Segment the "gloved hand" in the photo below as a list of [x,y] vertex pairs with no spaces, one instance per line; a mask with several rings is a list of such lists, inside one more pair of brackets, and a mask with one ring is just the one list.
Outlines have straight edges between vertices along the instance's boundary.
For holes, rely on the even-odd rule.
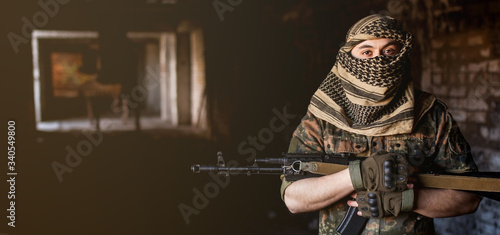
[[407,189],[408,173],[408,163],[406,159],[403,155],[394,153],[389,153],[385,151],[380,151],[373,154],[370,157],[363,161],[354,161],[349,163],[349,170],[353,186],[356,191],[378,191],[387,192],[402,191]]
[[398,216],[401,211],[411,211],[413,208],[414,198],[414,194],[413,189],[409,189],[401,192],[398,192],[362,191],[357,193],[356,201],[358,204],[358,210],[362,212],[362,216],[364,217],[381,218],[385,216]]

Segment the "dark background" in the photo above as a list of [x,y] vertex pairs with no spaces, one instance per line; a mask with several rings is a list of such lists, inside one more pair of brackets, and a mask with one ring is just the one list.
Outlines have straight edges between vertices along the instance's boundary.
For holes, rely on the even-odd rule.
[[[109,53],[107,63],[111,80],[127,83],[119,73],[126,62],[126,53],[114,44],[126,30],[175,31],[181,21],[188,20],[200,26],[204,35],[209,129],[207,135],[202,136],[176,131],[117,131],[104,133],[102,143],[94,148],[71,173],[65,173],[63,182],[59,182],[51,165],[55,161],[64,162],[68,146],[74,147],[87,138],[80,132],[53,133],[36,131],[34,117],[32,59],[30,43],[20,45],[16,54],[6,36],[9,31],[20,34],[23,16],[29,18],[42,9],[35,1],[12,1],[4,3],[0,16],[1,32],[2,124],[6,128],[7,119],[16,121],[16,160],[18,176],[16,180],[16,229],[6,226],[7,199],[1,200],[0,233],[13,234],[317,234],[317,213],[293,215],[287,211],[279,196],[280,179],[275,176],[232,176],[227,187],[220,188],[202,209],[185,221],[179,209],[181,205],[193,206],[197,190],[202,191],[214,181],[207,175],[194,175],[189,168],[194,163],[215,164],[217,151],[224,150],[226,161],[233,159],[245,165],[248,155],[239,154],[238,145],[268,127],[275,109],[297,115],[258,152],[259,157],[279,155],[286,150],[291,134],[305,112],[310,98],[333,65],[337,51],[349,27],[359,19],[371,13],[390,14],[400,20],[416,37],[413,65],[417,86],[434,93],[448,104],[473,149],[475,158],[482,170],[500,170],[499,155],[500,131],[498,124],[500,94],[495,93],[499,81],[500,33],[500,1],[413,1],[351,0],[329,1],[282,0],[203,1],[180,0],[175,4],[163,4],[159,1],[133,0],[72,0],[60,5],[58,13],[41,29],[60,30],[94,30],[108,36],[102,43],[117,50]],[[499,206],[496,202],[484,200],[480,208],[490,219],[475,215],[436,222],[441,233],[453,233],[459,226],[473,234],[494,234],[498,229],[498,213],[491,209]],[[213,2],[233,3],[233,10],[223,12],[221,21]],[[8,186],[3,180],[0,198],[8,195]],[[8,160],[4,158],[0,163],[4,180]],[[491,88],[479,96],[472,96],[485,87]],[[473,40],[479,34],[480,40]]]

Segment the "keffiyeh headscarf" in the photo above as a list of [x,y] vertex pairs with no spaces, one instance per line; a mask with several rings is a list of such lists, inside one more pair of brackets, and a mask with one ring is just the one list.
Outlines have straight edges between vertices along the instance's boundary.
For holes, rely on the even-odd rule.
[[[380,15],[371,15],[362,19],[350,28],[346,37],[346,43],[339,51],[335,64],[326,78],[314,94],[308,108],[314,115],[342,129],[356,133],[371,136],[389,135],[410,133],[413,127],[414,118],[418,118],[415,114],[415,103],[414,90],[410,72],[410,60],[409,56],[412,48],[412,35],[404,31],[399,23],[391,17]],[[351,54],[352,48],[363,41],[382,38],[393,39],[402,45],[399,53],[393,57],[382,55],[371,58],[363,59],[354,58]],[[434,101],[426,103],[428,107]]]

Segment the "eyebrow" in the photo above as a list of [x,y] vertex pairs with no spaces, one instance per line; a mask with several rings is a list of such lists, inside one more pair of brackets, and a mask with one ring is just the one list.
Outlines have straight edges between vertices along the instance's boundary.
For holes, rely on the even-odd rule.
[[365,44],[360,46],[359,45],[358,49],[373,48],[375,48],[373,46],[368,44]]
[[[385,45],[381,47],[384,48],[388,46],[394,45],[396,46],[400,46],[402,45],[398,42],[396,41],[392,41],[388,43]],[[369,44],[365,44],[358,47],[360,49],[371,48],[375,48],[371,45]]]

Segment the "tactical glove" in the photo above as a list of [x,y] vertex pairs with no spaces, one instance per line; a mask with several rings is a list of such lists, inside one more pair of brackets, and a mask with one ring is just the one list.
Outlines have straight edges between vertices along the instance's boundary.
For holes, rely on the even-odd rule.
[[373,154],[370,157],[363,161],[353,161],[349,163],[349,170],[352,183],[357,192],[366,190],[371,191],[382,191],[386,192],[401,191],[405,190],[407,187],[408,173],[408,163],[406,159],[403,155],[394,153],[389,153],[385,151],[380,151]]
[[401,211],[411,211],[413,207],[414,199],[414,194],[413,189],[409,189],[401,192],[381,192],[363,191],[357,193],[356,201],[358,204],[358,210],[362,212],[362,216],[364,217],[381,218],[385,216],[398,216]]

